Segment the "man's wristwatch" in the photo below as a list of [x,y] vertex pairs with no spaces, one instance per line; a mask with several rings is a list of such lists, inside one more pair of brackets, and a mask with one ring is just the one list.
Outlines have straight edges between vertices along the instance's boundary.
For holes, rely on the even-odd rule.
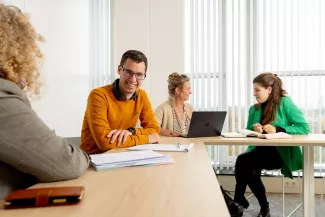
[[129,127],[127,130],[131,132],[133,136],[134,135],[136,134],[136,129],[133,127]]

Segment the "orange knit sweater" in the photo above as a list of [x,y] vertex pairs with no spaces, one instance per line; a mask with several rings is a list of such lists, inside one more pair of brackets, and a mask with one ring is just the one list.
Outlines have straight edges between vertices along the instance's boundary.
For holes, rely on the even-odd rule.
[[88,101],[83,123],[81,135],[81,149],[90,154],[101,153],[117,147],[117,139],[112,143],[109,142],[111,138],[107,138],[107,134],[112,130],[117,129],[126,129],[130,127],[135,127],[140,118],[141,128],[136,128],[136,135],[128,136],[126,142],[118,147],[120,148],[133,146],[148,143],[148,135],[154,133],[160,134],[159,127],[154,115],[149,99],[145,91],[141,89],[137,89],[138,99],[124,100],[118,101],[115,97],[112,90],[112,84],[92,90],[88,98]]

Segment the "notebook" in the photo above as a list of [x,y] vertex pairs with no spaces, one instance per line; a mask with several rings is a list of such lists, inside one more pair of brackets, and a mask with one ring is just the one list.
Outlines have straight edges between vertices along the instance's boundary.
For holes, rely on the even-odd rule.
[[258,138],[265,139],[279,139],[292,138],[292,135],[282,132],[277,132],[279,133],[267,134],[263,134],[258,136]]
[[235,138],[252,137],[256,137],[264,135],[264,134],[259,133],[251,130],[243,129],[241,129],[237,132],[239,133],[234,132],[228,133],[222,133],[221,136],[224,137],[231,138]]
[[282,132],[275,133],[271,134],[263,134],[250,130],[244,129],[240,129],[238,133],[233,132],[229,133],[222,133],[221,136],[227,138],[238,138],[251,137],[255,137],[263,139],[279,139],[288,138],[292,138],[292,136],[286,133]]
[[169,164],[173,163],[173,159],[169,156],[150,150],[143,150],[145,151],[131,152],[109,153],[104,154],[100,154],[90,155],[91,159],[91,165],[96,171],[101,170],[114,169],[123,167],[144,166],[158,165],[165,164]]
[[165,152],[163,151],[170,152],[189,152],[193,147],[194,145],[195,144],[191,143],[187,145],[180,145],[180,147],[176,146],[178,145],[170,144],[149,144],[137,146],[135,146],[127,149],[132,151],[147,150],[160,151]]

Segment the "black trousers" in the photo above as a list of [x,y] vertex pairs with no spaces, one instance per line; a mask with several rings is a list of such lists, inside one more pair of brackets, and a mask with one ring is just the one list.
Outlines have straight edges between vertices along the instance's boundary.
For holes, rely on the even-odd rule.
[[235,172],[236,182],[235,195],[234,200],[239,203],[241,203],[246,200],[244,194],[248,185],[256,197],[262,209],[263,208],[268,208],[269,205],[266,196],[266,191],[261,179],[261,173],[262,169],[278,169],[282,167],[282,160],[280,155],[274,146],[270,147],[265,146],[263,147],[259,146],[252,150],[241,154],[238,157],[235,166]]

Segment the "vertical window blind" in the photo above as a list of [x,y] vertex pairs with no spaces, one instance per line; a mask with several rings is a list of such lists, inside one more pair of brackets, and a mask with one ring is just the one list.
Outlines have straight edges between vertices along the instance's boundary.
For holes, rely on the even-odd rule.
[[[293,100],[302,110],[311,129],[311,133],[325,133],[325,88],[323,84],[325,80],[325,68],[324,55],[325,41],[324,37],[325,31],[325,3],[320,0],[223,0],[189,0],[186,6],[186,44],[186,71],[191,79],[193,93],[190,100],[196,110],[221,110],[229,112],[224,127],[224,132],[231,132],[246,127],[249,107],[254,104],[252,80],[257,75],[263,72],[272,72],[277,74],[282,80],[286,89]],[[215,164],[225,167],[233,166],[236,156],[245,150],[245,147],[208,147],[209,152]],[[316,147],[315,168],[322,168],[325,160],[325,153],[322,148]]]
[[111,83],[115,78],[115,71],[116,67],[114,65],[115,62],[113,53],[114,49],[113,44],[113,0],[93,0],[89,1],[90,9],[90,43],[89,41],[90,47],[89,46],[90,56],[89,70],[90,80],[90,89],[91,89]]

